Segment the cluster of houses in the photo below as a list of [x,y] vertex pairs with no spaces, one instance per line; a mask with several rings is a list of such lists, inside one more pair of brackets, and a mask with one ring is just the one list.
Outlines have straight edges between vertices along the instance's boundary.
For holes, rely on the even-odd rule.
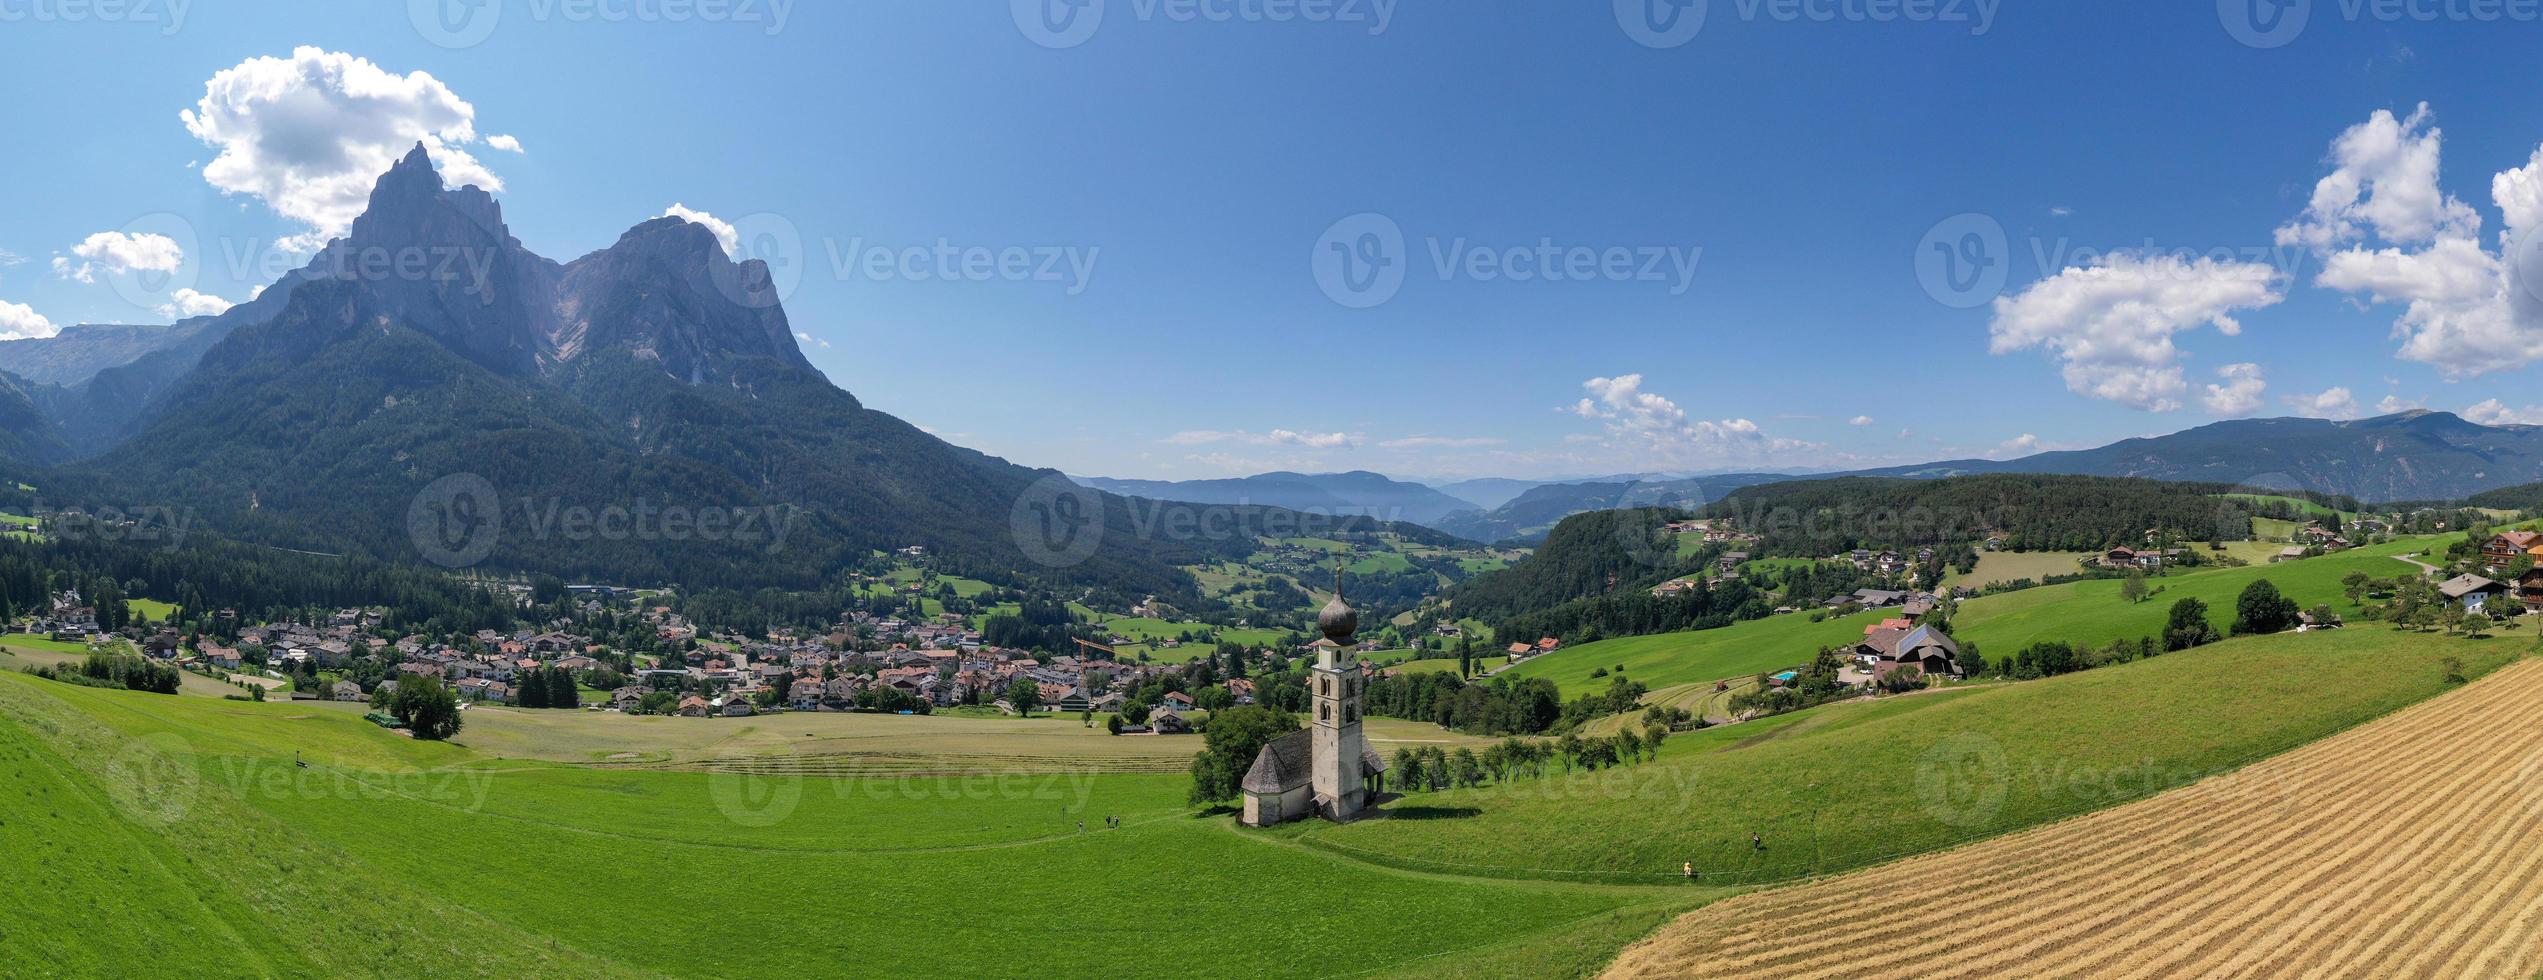
[[2180,563],[2188,554],[2185,548],[2129,548],[2124,546],[2111,549],[2099,557],[2099,564],[2106,568],[2126,569],[2131,568],[2157,570],[2167,565]]
[[1511,663],[1516,663],[1529,658],[1553,652],[1562,648],[1560,639],[1549,637],[1542,637],[1534,643],[1515,642],[1508,647],[1506,652]]
[[1919,593],[1860,590],[1853,598],[1863,607],[1877,609],[1897,605],[1898,613],[1867,626],[1852,650],[1853,664],[1839,675],[1842,682],[1868,685],[1902,668],[1914,668],[1923,676],[1956,677],[1963,673],[1958,646],[1951,637],[1927,621],[1938,605],[1934,596]]
[[2506,582],[2470,573],[2459,575],[2440,584],[2438,591],[2448,599],[2463,604],[2467,612],[2477,613],[2485,611],[2491,601],[2513,597],[2529,611],[2543,611],[2543,532],[2511,530],[2493,534],[2481,544],[2480,553],[2484,570],[2493,575],[2507,576],[2520,565],[2526,566]]

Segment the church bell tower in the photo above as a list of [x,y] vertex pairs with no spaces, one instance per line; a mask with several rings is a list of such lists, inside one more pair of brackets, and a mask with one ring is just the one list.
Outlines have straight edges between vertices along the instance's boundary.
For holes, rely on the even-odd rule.
[[1341,571],[1337,567],[1335,598],[1320,611],[1317,625],[1323,637],[1312,644],[1318,659],[1311,671],[1312,790],[1318,811],[1333,820],[1349,820],[1367,804],[1363,761],[1366,750],[1360,719],[1365,682],[1356,657],[1356,613],[1341,596]]

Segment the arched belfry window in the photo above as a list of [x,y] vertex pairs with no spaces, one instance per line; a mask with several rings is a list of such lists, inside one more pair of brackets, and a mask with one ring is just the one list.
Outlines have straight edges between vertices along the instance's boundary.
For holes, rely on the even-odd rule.
[[1319,720],[1324,721],[1331,721],[1331,708],[1330,704],[1320,704],[1318,710]]

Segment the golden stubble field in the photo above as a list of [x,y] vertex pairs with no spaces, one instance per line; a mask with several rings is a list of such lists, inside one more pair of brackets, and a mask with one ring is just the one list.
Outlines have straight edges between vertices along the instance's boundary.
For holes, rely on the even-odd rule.
[[2151,799],[2008,837],[1808,885],[1741,897],[1691,913],[1624,953],[1605,975],[1612,978],[1709,976],[1910,977],[1967,976],[2534,976],[2543,963],[2543,727],[2543,661],[2526,660],[2451,694],[2241,770]]
[[[453,742],[483,757],[620,767],[673,768],[834,775],[1079,772],[1184,773],[1205,742],[1201,736],[1111,736],[1098,721],[1090,728],[1074,716],[1038,716],[1033,719],[848,713],[785,713],[736,718],[687,718],[626,715],[614,712],[525,710],[505,707],[475,707],[464,712],[465,726]],[[1484,748],[1494,740],[1459,735],[1417,722],[1371,718],[1365,731],[1374,749],[1385,755],[1400,747]],[[367,705],[320,702],[306,707],[359,714]]]

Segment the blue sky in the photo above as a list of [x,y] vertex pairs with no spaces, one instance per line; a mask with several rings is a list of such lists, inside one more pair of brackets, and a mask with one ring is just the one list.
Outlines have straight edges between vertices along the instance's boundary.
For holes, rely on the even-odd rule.
[[[786,306],[814,363],[868,404],[990,453],[1081,474],[1173,478],[1361,467],[1411,477],[1582,475],[1623,471],[1827,468],[2087,445],[2246,415],[2356,415],[2418,405],[2499,421],[2543,421],[2526,362],[2543,353],[2543,300],[2526,294],[2494,174],[2517,195],[2543,132],[2528,59],[2543,23],[2473,21],[2469,7],[2304,5],[2300,29],[2275,36],[2213,4],[1697,3],[1663,36],[1634,4],[1339,3],[1219,2],[1100,0],[1052,34],[1036,1],[836,3],[522,0],[359,4],[150,0],[117,12],[0,0],[0,67],[16,96],[5,102],[0,327],[168,321],[161,308],[239,299],[330,220],[325,168],[433,132],[445,174],[492,174],[514,234],[543,255],[570,260],[676,203],[738,228],[736,247],[799,269]],[[1967,243],[2004,274],[1960,290],[1933,247]],[[398,99],[349,96],[365,70],[393,82]]]

